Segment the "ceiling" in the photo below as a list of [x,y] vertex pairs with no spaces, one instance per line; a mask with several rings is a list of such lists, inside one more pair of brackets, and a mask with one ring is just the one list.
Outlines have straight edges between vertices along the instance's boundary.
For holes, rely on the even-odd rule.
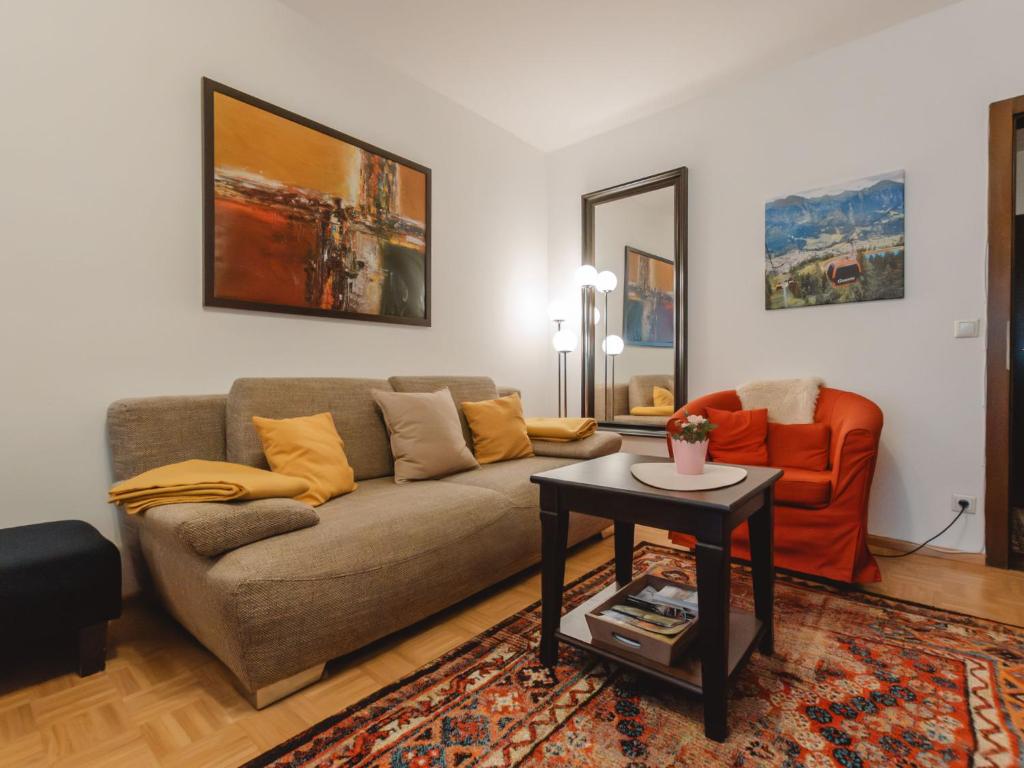
[[726,81],[823,50],[953,3],[957,0],[584,0],[281,0],[315,22],[342,45],[414,79],[502,127],[543,151],[554,150],[684,101]]

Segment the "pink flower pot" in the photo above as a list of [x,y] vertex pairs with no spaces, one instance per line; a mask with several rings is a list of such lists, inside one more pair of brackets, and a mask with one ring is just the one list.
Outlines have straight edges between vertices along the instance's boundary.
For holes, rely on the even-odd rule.
[[690,443],[683,440],[673,440],[673,447],[674,457],[677,473],[687,475],[703,475],[708,446],[708,439],[698,443]]

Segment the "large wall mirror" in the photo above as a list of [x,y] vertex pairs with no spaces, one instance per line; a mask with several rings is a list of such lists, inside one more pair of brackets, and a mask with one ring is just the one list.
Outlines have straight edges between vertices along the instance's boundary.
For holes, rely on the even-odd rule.
[[681,168],[583,195],[583,265],[592,265],[599,277],[588,271],[593,284],[583,286],[582,377],[583,415],[595,417],[603,429],[648,434],[663,433],[669,416],[686,401],[686,350],[687,168]]

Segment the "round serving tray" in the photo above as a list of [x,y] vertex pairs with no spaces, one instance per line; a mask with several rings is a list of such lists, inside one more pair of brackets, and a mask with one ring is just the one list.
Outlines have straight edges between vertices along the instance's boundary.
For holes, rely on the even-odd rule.
[[711,464],[705,464],[704,473],[699,475],[686,475],[677,473],[674,462],[638,463],[631,466],[632,475],[642,483],[665,490],[690,491],[708,490],[725,487],[741,482],[747,475],[747,470],[739,467]]

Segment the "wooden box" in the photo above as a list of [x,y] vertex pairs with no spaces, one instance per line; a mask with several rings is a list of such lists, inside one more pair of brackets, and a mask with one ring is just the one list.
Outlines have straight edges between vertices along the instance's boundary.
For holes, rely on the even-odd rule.
[[592,635],[592,643],[617,651],[626,651],[666,666],[670,666],[680,659],[683,653],[696,638],[698,619],[693,621],[676,636],[660,636],[614,622],[600,615],[604,611],[617,604],[625,603],[625,596],[639,593],[648,585],[658,589],[668,585],[685,587],[691,589],[692,587],[645,573],[618,591],[608,600],[601,603],[585,616]]

